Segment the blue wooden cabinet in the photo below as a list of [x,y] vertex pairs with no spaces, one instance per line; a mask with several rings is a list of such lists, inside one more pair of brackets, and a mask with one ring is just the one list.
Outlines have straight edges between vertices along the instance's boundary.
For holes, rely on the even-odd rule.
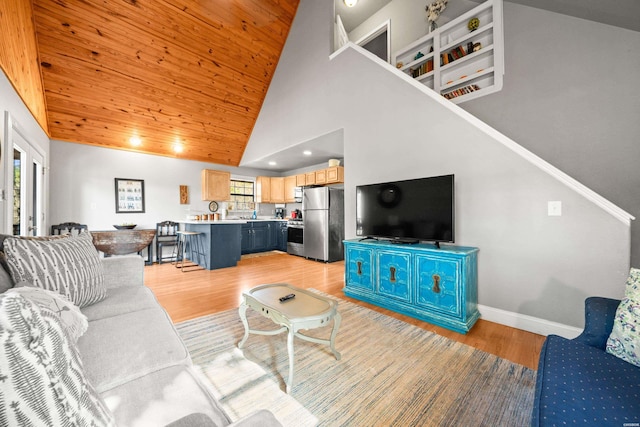
[[378,283],[378,290],[379,295],[395,299],[409,303],[412,301],[411,276],[412,269],[411,264],[412,259],[411,252],[395,250],[378,250],[375,254]]
[[[195,231],[201,233],[200,242],[205,255],[205,264],[201,266],[209,270],[236,266],[241,257],[241,243],[240,236],[241,224],[225,224],[208,222],[210,223],[186,223],[184,228],[188,231]],[[203,262],[195,255],[190,253],[186,256],[192,260],[198,260],[198,262]],[[192,247],[188,247],[189,252]]]
[[345,243],[345,282],[350,289],[356,288],[362,290],[362,292],[373,292],[374,288],[373,261],[373,248],[362,245],[353,245]]
[[277,222],[274,228],[275,232],[276,249],[285,252],[287,251],[287,233],[288,235],[287,226],[287,222],[281,221],[282,222]]
[[438,249],[435,245],[425,244],[399,245],[384,241],[363,240],[345,240],[345,295],[364,301],[440,326],[462,333],[467,333],[480,316],[477,307],[477,248],[454,246],[443,246]]
[[244,254],[263,252],[273,250],[279,250],[286,251],[286,221],[249,221],[241,226],[241,253]]

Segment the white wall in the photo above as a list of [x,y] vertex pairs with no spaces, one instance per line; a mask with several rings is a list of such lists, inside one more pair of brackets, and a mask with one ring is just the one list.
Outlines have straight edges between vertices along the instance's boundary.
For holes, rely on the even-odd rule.
[[[233,177],[254,177],[258,175],[271,176],[273,172],[246,168],[237,168],[221,165],[130,152],[57,141],[53,140],[51,144],[51,172],[50,176],[51,198],[50,221],[54,224],[71,221],[87,224],[90,230],[114,230],[113,225],[125,223],[135,223],[140,228],[155,228],[156,223],[166,220],[184,220],[188,214],[196,215],[209,212],[208,207],[209,201],[201,201],[201,169],[212,169],[230,171]],[[115,178],[143,179],[145,187],[145,213],[115,213]],[[179,185],[187,185],[189,190],[189,205],[181,205],[179,199]]]
[[[352,49],[347,49],[332,60],[328,59],[332,14],[330,5],[310,0],[302,0],[278,66],[243,160],[256,159],[291,144],[337,128],[344,128],[345,148],[345,220],[347,237],[355,236],[355,186],[368,183],[454,173],[456,177],[456,240],[458,244],[479,247],[479,303],[486,307],[577,327],[583,324],[583,299],[589,295],[622,296],[629,265],[629,227],[462,119],[453,111],[442,107],[440,101],[427,96],[388,70]],[[551,218],[545,214],[549,200],[562,200],[564,216]]]
[[640,32],[632,31],[506,2],[504,12],[506,74],[502,91],[460,105],[465,109],[615,203],[639,219],[632,222],[632,242],[631,265],[640,266],[640,170],[637,163],[640,159],[640,119],[640,86],[637,82],[640,75]]
[[[9,198],[11,186],[12,160],[13,156],[9,138],[11,130],[6,127],[7,122],[6,118],[8,112],[13,123],[19,127],[27,140],[31,144],[47,157],[49,156],[49,139],[47,135],[37,122],[19,96],[4,73],[0,69],[0,110],[1,114],[0,121],[0,188],[4,190],[6,197]],[[11,205],[11,201],[2,199],[0,203],[0,233],[12,234],[6,223],[7,211]]]
[[[396,51],[406,46],[427,33],[428,23],[426,16],[425,6],[432,2],[421,0],[393,0],[349,33],[349,41],[356,42],[386,21],[390,19],[391,35],[390,39],[391,43],[392,61]],[[449,1],[446,8],[436,22],[440,27],[478,5],[481,1],[463,0]]]
[[[464,103],[460,106],[620,206],[636,217],[640,217],[640,199],[636,191],[640,184],[640,169],[636,165],[640,155],[640,146],[637,142],[640,128],[637,115],[640,110],[640,86],[636,83],[640,66],[640,33],[504,1],[505,78],[502,91]],[[391,19],[391,35],[392,53],[426,34],[426,19],[423,12],[424,4],[417,0],[393,0],[348,35],[353,42],[387,19]],[[478,5],[479,1],[457,0],[450,2],[438,21],[441,25]],[[632,222],[631,265],[640,265],[640,220]]]

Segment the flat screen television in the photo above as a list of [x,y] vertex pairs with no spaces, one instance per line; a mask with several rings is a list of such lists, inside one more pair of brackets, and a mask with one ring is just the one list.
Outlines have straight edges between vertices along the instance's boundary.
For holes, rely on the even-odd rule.
[[440,242],[454,243],[455,208],[454,203],[454,175],[449,175],[358,186],[356,190],[356,234],[365,238],[387,238],[399,243],[415,243],[420,241]]

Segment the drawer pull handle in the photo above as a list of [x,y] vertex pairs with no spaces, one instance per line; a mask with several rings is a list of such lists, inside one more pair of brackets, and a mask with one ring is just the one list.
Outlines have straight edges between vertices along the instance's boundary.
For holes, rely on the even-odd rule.
[[391,267],[389,268],[390,272],[390,281],[392,282],[396,282],[396,269],[395,267]]
[[360,276],[362,275],[362,262],[360,261],[358,261],[356,262],[357,266],[357,275]]
[[436,274],[435,273],[432,277],[433,281],[433,287],[432,289],[434,293],[440,293],[440,276]]

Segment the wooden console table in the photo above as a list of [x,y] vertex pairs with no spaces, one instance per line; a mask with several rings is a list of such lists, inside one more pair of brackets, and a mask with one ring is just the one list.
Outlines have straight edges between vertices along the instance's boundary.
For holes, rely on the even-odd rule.
[[344,240],[345,252],[345,295],[464,334],[468,332],[480,316],[477,306],[477,248],[448,245],[439,248],[430,244],[394,244],[390,241],[364,241],[360,239]]
[[91,231],[94,246],[106,256],[117,255],[121,255],[133,253],[141,254],[145,247],[147,248],[147,258],[146,265],[152,264],[152,254],[151,245],[156,233],[156,229],[126,230]]

